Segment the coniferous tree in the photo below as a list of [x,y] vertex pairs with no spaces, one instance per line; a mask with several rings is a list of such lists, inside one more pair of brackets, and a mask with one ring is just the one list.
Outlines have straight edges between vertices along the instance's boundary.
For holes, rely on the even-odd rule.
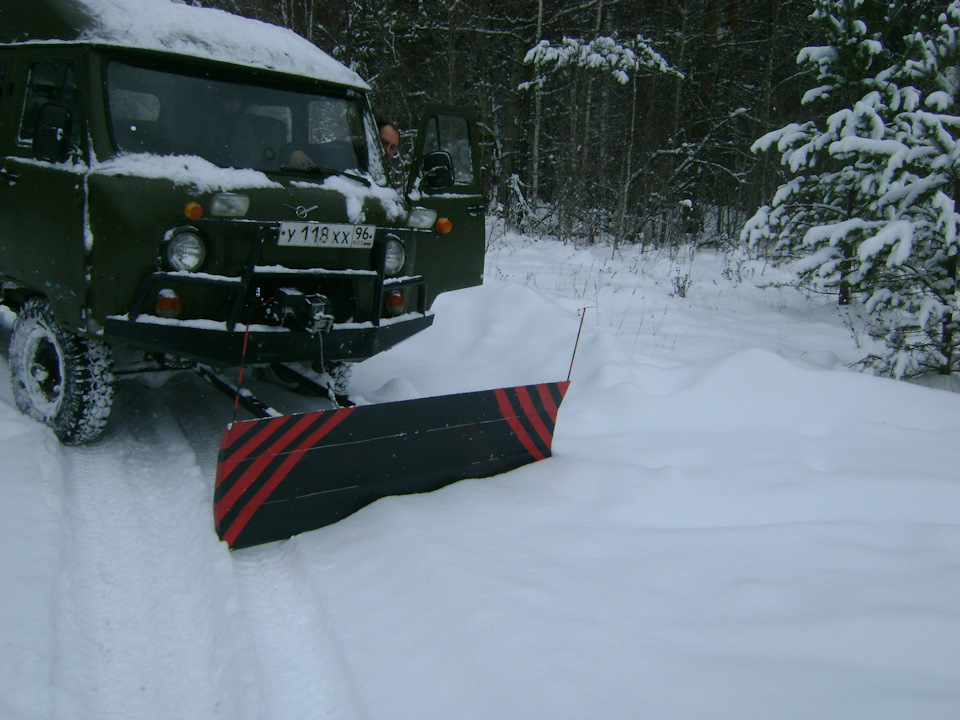
[[898,377],[934,372],[945,374],[960,370],[960,292],[958,288],[958,256],[960,252],[960,88],[960,0],[953,0],[939,17],[934,28],[906,36],[907,57],[885,88],[890,119],[890,141],[873,144],[865,133],[851,133],[852,150],[870,157],[877,166],[877,207],[891,218],[889,223],[860,253],[867,271],[864,283],[871,289],[866,308],[880,316],[873,333],[885,342],[886,352],[871,361],[875,366]]
[[886,352],[866,359],[868,366],[898,377],[936,370],[946,374],[957,368],[960,311],[957,295],[958,216],[955,208],[960,195],[960,158],[957,151],[958,39],[960,0],[953,0],[941,15],[938,28],[931,33],[929,23],[920,22],[921,29],[902,39],[887,32],[901,26],[903,5],[891,0],[881,4],[858,0],[819,0],[815,17],[826,24],[830,45],[802,50],[800,61],[818,63],[820,85],[808,93],[807,99],[847,104],[820,121],[789,125],[762,138],[756,145],[761,150],[776,145],[793,176],[747,224],[743,234],[753,243],[772,238],[780,251],[796,259],[801,276],[829,286],[843,285],[863,299],[872,319],[871,333],[885,342]]
[[[826,45],[803,48],[797,62],[817,69],[817,86],[805,93],[802,103],[817,112],[817,118],[803,123],[791,123],[760,138],[753,146],[755,151],[766,151],[775,145],[791,177],[777,191],[770,205],[762,207],[745,226],[744,237],[753,244],[772,239],[775,251],[791,259],[800,259],[796,267],[803,279],[836,289],[842,305],[850,301],[850,288],[860,279],[853,274],[855,248],[882,226],[883,220],[875,216],[871,188],[863,184],[864,164],[856,155],[836,153],[849,109],[832,110],[854,101],[858,118],[871,107],[857,104],[858,99],[871,93],[882,73],[889,73],[893,60],[883,40],[892,20],[886,0],[817,0],[812,19],[821,26]],[[869,16],[876,18],[872,27],[863,19]]]

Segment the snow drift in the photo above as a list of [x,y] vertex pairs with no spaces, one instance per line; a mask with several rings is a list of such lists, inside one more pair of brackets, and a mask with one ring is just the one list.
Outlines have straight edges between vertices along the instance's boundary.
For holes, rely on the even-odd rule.
[[[844,367],[861,355],[833,307],[777,285],[778,275],[746,258],[706,253],[673,259],[629,247],[611,262],[608,248],[585,250],[494,233],[485,286],[440,296],[435,327],[357,368],[351,390],[374,401],[539,381],[566,375],[581,306],[590,305],[570,388],[558,420],[552,458],[493,479],[462,482],[432,494],[384,499],[335,525],[285,541],[231,554],[215,537],[210,509],[216,444],[230,405],[189,375],[172,376],[159,388],[135,381],[120,384],[113,429],[94,447],[68,449],[12,409],[7,381],[0,384],[0,576],[0,715],[11,720],[135,718],[580,718],[955,718],[960,710],[960,549],[960,395],[857,374]],[[673,278],[679,269],[691,278],[685,299],[675,295]]]

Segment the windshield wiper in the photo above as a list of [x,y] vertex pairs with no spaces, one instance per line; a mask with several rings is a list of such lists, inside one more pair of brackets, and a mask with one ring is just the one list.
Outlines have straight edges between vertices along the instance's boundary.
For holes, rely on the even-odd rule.
[[360,175],[351,172],[323,166],[317,166],[301,167],[286,165],[281,165],[280,170],[284,172],[289,172],[307,175],[311,175],[318,174],[326,176],[332,176],[337,175],[342,176],[360,183],[367,187],[371,186],[371,181]]

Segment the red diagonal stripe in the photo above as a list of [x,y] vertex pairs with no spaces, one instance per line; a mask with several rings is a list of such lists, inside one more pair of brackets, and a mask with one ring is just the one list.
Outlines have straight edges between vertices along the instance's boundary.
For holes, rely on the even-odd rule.
[[533,400],[527,388],[522,386],[515,388],[522,408],[526,414],[527,418],[537,434],[544,443],[546,448],[550,448],[552,441],[552,434],[545,426],[539,412],[534,405]]
[[297,449],[287,455],[280,466],[261,487],[250,501],[243,507],[222,537],[230,547],[255,513],[309,450],[314,448],[318,442],[351,414],[355,408],[343,408],[332,412],[322,425],[301,442]]
[[496,396],[502,417],[507,421],[514,433],[534,460],[540,460],[546,457],[536,445],[531,438],[517,417],[517,414],[511,404],[505,390],[501,388],[494,391]]
[[230,475],[239,464],[250,454],[264,443],[285,424],[289,417],[279,417],[242,423],[243,427],[238,428],[238,423],[226,431],[221,449],[228,445],[236,445],[236,440],[242,437],[251,429],[258,430],[241,446],[221,459],[218,466],[217,486]]
[[552,384],[540,384],[536,386],[539,396],[549,418],[555,424],[558,411],[558,405],[550,389]]
[[[279,437],[273,444],[257,457],[215,505],[215,518],[223,518],[230,510],[239,498],[261,474],[268,463],[278,454],[298,437],[308,426],[316,421],[316,414],[312,413],[301,416],[294,425]],[[248,448],[245,444],[243,456],[249,454],[253,448]],[[271,424],[283,422],[282,417],[276,420],[266,421]],[[232,463],[231,471],[236,465],[239,459]],[[247,445],[251,444],[258,438],[253,438]]]

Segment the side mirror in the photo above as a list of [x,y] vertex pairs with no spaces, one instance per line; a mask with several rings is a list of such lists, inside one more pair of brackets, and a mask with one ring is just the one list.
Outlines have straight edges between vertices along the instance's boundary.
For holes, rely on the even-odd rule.
[[48,103],[41,108],[35,128],[33,143],[34,157],[39,160],[53,162],[61,162],[67,158],[70,147],[70,140],[72,129],[72,117],[70,111],[64,106],[52,103]]
[[434,192],[440,192],[449,188],[454,184],[454,175],[453,162],[449,153],[444,151],[435,151],[424,156],[422,164],[422,175],[428,190]]

